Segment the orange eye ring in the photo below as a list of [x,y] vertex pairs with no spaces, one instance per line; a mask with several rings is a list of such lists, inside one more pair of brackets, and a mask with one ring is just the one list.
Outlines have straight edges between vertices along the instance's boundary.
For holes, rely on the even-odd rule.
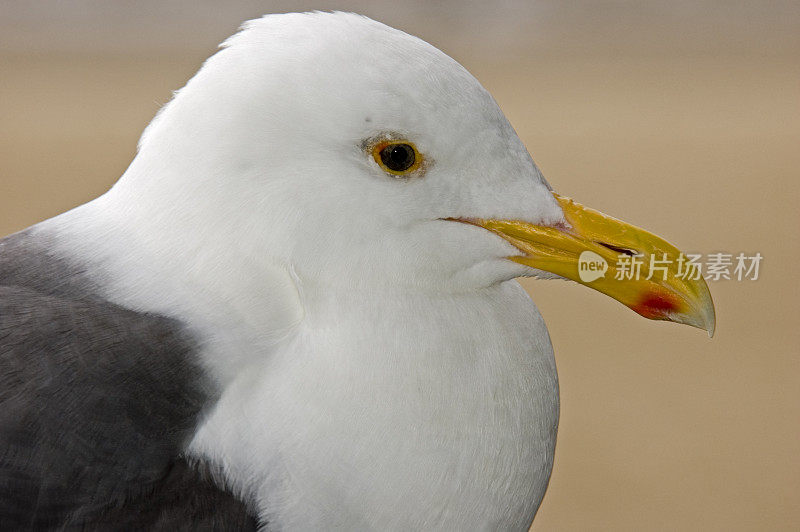
[[398,176],[406,176],[412,174],[422,166],[423,162],[423,158],[413,143],[403,140],[384,140],[376,143],[372,149],[372,154],[375,161],[383,170],[391,175]]

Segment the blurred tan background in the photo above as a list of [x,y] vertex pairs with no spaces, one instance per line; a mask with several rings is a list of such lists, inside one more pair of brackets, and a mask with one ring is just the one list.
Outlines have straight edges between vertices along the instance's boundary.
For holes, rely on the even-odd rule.
[[555,189],[601,210],[652,230],[691,252],[762,253],[760,280],[710,282],[718,314],[717,336],[711,341],[698,330],[644,320],[610,299],[572,283],[524,281],[549,323],[561,379],[562,417],[554,474],[533,530],[800,530],[800,280],[800,193],[800,2],[760,1],[624,1],[454,2],[253,2],[169,1],[112,2],[67,0],[34,2],[2,0],[0,4],[0,236],[12,232],[86,201],[108,189],[132,159],[139,134],[158,109],[242,21],[269,12],[323,9],[355,10],[424,38],[464,63],[494,95]]

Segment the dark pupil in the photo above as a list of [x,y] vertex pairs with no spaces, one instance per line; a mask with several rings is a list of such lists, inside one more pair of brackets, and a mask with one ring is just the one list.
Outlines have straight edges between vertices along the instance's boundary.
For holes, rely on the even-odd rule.
[[395,144],[385,147],[380,153],[381,159],[384,165],[392,171],[401,172],[410,168],[415,163],[415,151],[409,144]]

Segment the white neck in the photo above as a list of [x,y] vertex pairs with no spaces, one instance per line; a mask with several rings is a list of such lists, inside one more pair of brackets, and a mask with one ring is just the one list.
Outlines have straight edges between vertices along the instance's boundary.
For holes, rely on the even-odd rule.
[[257,505],[263,518],[277,529],[492,529],[527,528],[542,497],[551,468],[558,408],[556,376],[551,347],[541,318],[520,286],[513,281],[470,294],[434,296],[354,293],[304,300],[307,315],[292,335],[255,368],[232,383],[192,444],[191,453],[224,465],[230,482]]
[[362,292],[339,292],[317,288],[308,291],[287,265],[277,263],[267,270],[263,260],[248,262],[246,252],[227,257],[205,255],[210,246],[176,246],[168,236],[158,242],[146,240],[148,221],[115,215],[112,205],[101,199],[58,218],[66,248],[102,265],[104,296],[124,306],[171,315],[187,322],[203,341],[203,356],[222,387],[221,399],[196,434],[189,453],[222,466],[228,481],[274,528],[415,529],[527,528],[543,495],[550,474],[558,413],[557,385],[552,350],[543,320],[533,304],[515,280],[462,294],[424,294],[376,289]]

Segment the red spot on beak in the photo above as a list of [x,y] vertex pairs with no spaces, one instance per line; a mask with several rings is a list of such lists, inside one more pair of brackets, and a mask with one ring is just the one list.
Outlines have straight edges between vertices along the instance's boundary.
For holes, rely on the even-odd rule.
[[631,307],[636,312],[642,316],[649,319],[662,319],[666,317],[668,313],[677,310],[678,306],[677,302],[675,298],[665,293],[650,292],[644,296],[640,302]]

